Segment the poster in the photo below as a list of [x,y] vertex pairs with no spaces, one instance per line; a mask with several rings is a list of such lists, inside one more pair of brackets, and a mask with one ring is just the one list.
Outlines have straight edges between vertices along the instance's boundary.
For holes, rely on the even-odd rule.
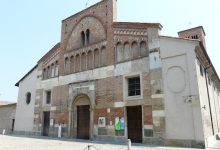
[[125,127],[124,118],[122,117],[123,118],[115,117],[115,130],[124,130]]
[[98,122],[98,127],[105,127],[106,125],[106,118],[104,117],[99,117]]
[[115,117],[115,130],[120,130],[120,121],[119,117]]

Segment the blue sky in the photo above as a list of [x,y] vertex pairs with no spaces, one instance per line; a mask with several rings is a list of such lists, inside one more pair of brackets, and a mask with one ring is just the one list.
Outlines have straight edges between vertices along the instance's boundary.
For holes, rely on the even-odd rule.
[[[61,20],[85,8],[86,2],[89,6],[101,0],[82,0],[78,1],[74,0],[67,0],[63,1],[59,0],[37,0],[33,1],[27,0],[0,0],[0,46],[1,44],[0,53],[0,100],[17,101],[18,88],[13,85],[34,66],[40,58],[58,42],[60,41],[61,25]],[[163,28],[161,32],[162,35],[177,36],[178,31],[201,25],[205,28],[206,34],[207,51],[219,75],[220,75],[220,50],[219,46],[220,24],[220,0],[153,0],[118,0],[118,21],[149,22],[158,22],[162,24]]]

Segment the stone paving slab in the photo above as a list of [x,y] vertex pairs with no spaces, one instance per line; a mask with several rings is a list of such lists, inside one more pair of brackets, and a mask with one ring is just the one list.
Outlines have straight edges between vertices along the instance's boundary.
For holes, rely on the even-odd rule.
[[[52,139],[40,137],[36,138],[12,136],[0,135],[0,150],[88,150],[87,145],[92,144],[95,148],[90,149],[93,150],[127,150],[127,146],[122,144],[116,144],[97,141],[76,140],[66,140]],[[132,144],[132,150],[183,150],[197,150],[199,149],[187,148],[165,147],[149,146],[147,146],[143,144]]]

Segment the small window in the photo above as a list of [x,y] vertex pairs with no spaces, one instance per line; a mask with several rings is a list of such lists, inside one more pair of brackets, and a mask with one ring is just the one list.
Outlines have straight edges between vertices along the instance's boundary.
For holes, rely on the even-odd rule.
[[85,34],[83,30],[81,33],[81,43],[83,47],[85,44]]
[[136,96],[141,95],[140,79],[140,77],[135,77],[133,78],[128,78],[128,96]]
[[86,31],[86,39],[88,45],[90,42],[90,30],[88,28]]
[[31,93],[29,91],[26,95],[26,104],[30,104],[31,100]]
[[46,94],[46,104],[51,104],[51,91],[47,91]]
[[203,76],[203,68],[201,64],[200,65],[200,75]]

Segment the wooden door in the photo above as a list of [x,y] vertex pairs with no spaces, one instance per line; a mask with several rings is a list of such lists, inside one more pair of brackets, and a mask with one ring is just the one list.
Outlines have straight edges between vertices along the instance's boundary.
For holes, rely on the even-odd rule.
[[127,107],[127,118],[128,134],[128,139],[132,140],[131,141],[131,142],[140,143],[142,142],[142,107],[140,106],[134,106],[130,107]]
[[89,137],[90,133],[90,106],[88,105],[85,105],[81,106],[77,106],[77,138],[82,139],[89,139],[90,135]]
[[44,112],[43,117],[44,115],[43,129],[43,136],[48,136],[49,134],[50,118],[50,112]]

